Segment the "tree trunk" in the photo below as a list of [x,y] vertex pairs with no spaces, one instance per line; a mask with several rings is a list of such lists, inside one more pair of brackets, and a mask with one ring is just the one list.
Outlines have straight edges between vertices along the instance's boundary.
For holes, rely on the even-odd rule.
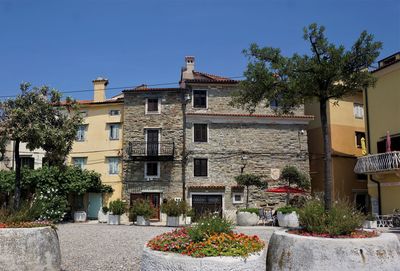
[[327,106],[328,100],[320,100],[320,112],[322,132],[323,139],[324,161],[324,196],[325,210],[330,210],[332,205],[332,160],[331,143],[330,130],[329,132],[327,113]]
[[246,198],[246,210],[248,208],[249,196],[249,186],[245,186],[247,187]]
[[13,205],[14,209],[19,209],[20,205],[21,195],[21,162],[19,150],[20,144],[20,140],[18,139],[15,140],[14,151],[15,161],[16,165],[15,172],[15,180],[14,199],[14,203]]

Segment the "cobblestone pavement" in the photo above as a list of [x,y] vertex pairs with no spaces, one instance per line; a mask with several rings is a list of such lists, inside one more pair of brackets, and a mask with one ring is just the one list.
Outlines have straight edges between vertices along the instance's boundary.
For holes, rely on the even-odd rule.
[[[60,242],[62,257],[62,271],[89,271],[94,270],[98,271],[107,270],[124,270],[135,271],[139,270],[143,244],[154,236],[173,229],[172,228],[151,226],[149,227],[131,226],[125,225],[114,226],[102,224],[85,223],[81,224],[76,223],[62,224],[58,226],[58,233]],[[274,229],[267,227],[240,227],[235,230],[251,235],[256,234],[266,242],[270,237]]]

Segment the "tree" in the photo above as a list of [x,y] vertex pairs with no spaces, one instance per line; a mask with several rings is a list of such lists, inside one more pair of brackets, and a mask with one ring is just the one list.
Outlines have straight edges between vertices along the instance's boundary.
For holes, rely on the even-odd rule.
[[247,187],[246,188],[246,208],[248,208],[249,196],[249,188],[250,186],[254,186],[262,188],[266,187],[266,183],[262,181],[260,176],[257,176],[253,174],[241,174],[237,176],[236,175],[235,179],[238,185]]
[[307,55],[295,54],[289,58],[282,55],[280,49],[269,47],[260,48],[257,44],[252,44],[249,49],[243,51],[248,58],[248,65],[244,73],[245,79],[241,82],[240,89],[233,95],[232,104],[254,112],[256,106],[262,101],[267,101],[276,100],[280,106],[277,110],[277,114],[290,114],[293,110],[306,102],[315,101],[319,102],[321,125],[323,138],[324,160],[324,200],[326,209],[330,209],[332,202],[332,169],[331,144],[327,116],[327,104],[331,98],[337,100],[373,85],[375,80],[368,70],[377,58],[382,44],[373,40],[373,36],[363,31],[349,51],[342,45],[337,46],[329,42],[325,35],[325,28],[314,23],[304,29],[304,39],[310,44],[311,54]]
[[57,163],[61,163],[72,147],[73,140],[77,129],[82,120],[77,111],[76,104],[67,98],[65,106],[61,106],[61,94],[55,89],[50,90],[47,86],[30,88],[30,83],[22,83],[20,87],[22,93],[14,99],[9,99],[0,103],[0,137],[4,140],[12,140],[15,142],[14,146],[14,158],[16,164],[15,171],[14,208],[18,209],[20,205],[21,191],[21,163],[19,150],[21,142],[25,142],[28,149],[33,150],[39,148],[43,148],[51,158],[54,158]]
[[[294,166],[285,166],[283,170],[282,169],[281,179],[285,180],[288,184],[289,189],[293,183],[294,184],[298,187],[306,190],[310,188],[310,182],[308,176],[302,172],[298,170],[298,168]],[[287,200],[286,204],[289,204],[290,195],[290,191],[288,189],[287,196]]]

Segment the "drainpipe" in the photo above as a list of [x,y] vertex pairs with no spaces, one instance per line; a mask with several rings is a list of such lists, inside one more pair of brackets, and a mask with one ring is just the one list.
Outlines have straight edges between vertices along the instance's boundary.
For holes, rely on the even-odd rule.
[[[366,87],[364,91],[365,95],[365,105],[366,113],[367,131],[367,142],[368,152],[370,153],[371,148],[370,133],[369,111],[368,108],[368,90]],[[381,186],[380,182],[376,180],[370,174],[369,178],[373,183],[377,184],[378,190],[378,214],[381,215],[381,209],[382,211],[381,205],[382,207],[381,198]]]
[[181,175],[182,181],[182,200],[186,201],[186,164],[187,160],[186,147],[186,108],[188,100],[186,89],[183,89],[181,93],[182,109],[182,126],[183,130],[182,137],[183,135],[182,144],[182,177]]

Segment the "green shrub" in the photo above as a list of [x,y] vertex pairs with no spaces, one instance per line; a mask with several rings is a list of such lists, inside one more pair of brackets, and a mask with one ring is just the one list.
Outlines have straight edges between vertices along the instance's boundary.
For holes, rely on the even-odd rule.
[[259,209],[257,208],[242,208],[244,209],[239,209],[238,212],[246,212],[253,213],[257,215],[259,215]]
[[111,211],[112,215],[121,215],[125,213],[126,209],[126,204],[119,199],[110,202],[109,205],[110,213]]
[[190,237],[193,241],[201,241],[209,237],[214,234],[223,233],[231,233],[234,227],[233,223],[225,218],[215,217],[208,217],[200,219],[197,224],[189,228],[188,229],[188,233]]
[[29,204],[28,202],[24,202],[18,210],[4,208],[0,209],[0,223],[19,223],[36,221],[40,217],[41,213],[41,206],[38,204],[34,202],[33,204]]
[[106,214],[109,210],[110,209],[106,206],[103,206],[102,208],[102,212]]
[[146,219],[150,218],[155,212],[154,208],[152,208],[149,202],[142,199],[140,199],[135,201],[134,201],[129,211],[129,217],[130,221],[135,221],[137,216],[142,216]]
[[176,201],[172,199],[167,199],[166,202],[161,205],[161,212],[166,214],[168,216],[173,217],[177,217],[183,214],[186,214],[187,210],[188,212],[188,207],[186,201]]
[[331,236],[348,235],[355,231],[362,226],[365,216],[353,206],[353,205],[346,201],[339,201],[335,202],[329,211],[325,211],[323,203],[319,200],[315,199],[306,203],[304,207],[299,210],[299,217],[300,223],[308,232],[322,234],[327,234]]
[[283,214],[289,214],[295,211],[297,212],[297,208],[287,205],[288,206],[281,207],[277,209],[277,212],[281,212]]
[[370,213],[366,216],[365,220],[366,219],[368,221],[376,221],[377,220],[376,216]]

